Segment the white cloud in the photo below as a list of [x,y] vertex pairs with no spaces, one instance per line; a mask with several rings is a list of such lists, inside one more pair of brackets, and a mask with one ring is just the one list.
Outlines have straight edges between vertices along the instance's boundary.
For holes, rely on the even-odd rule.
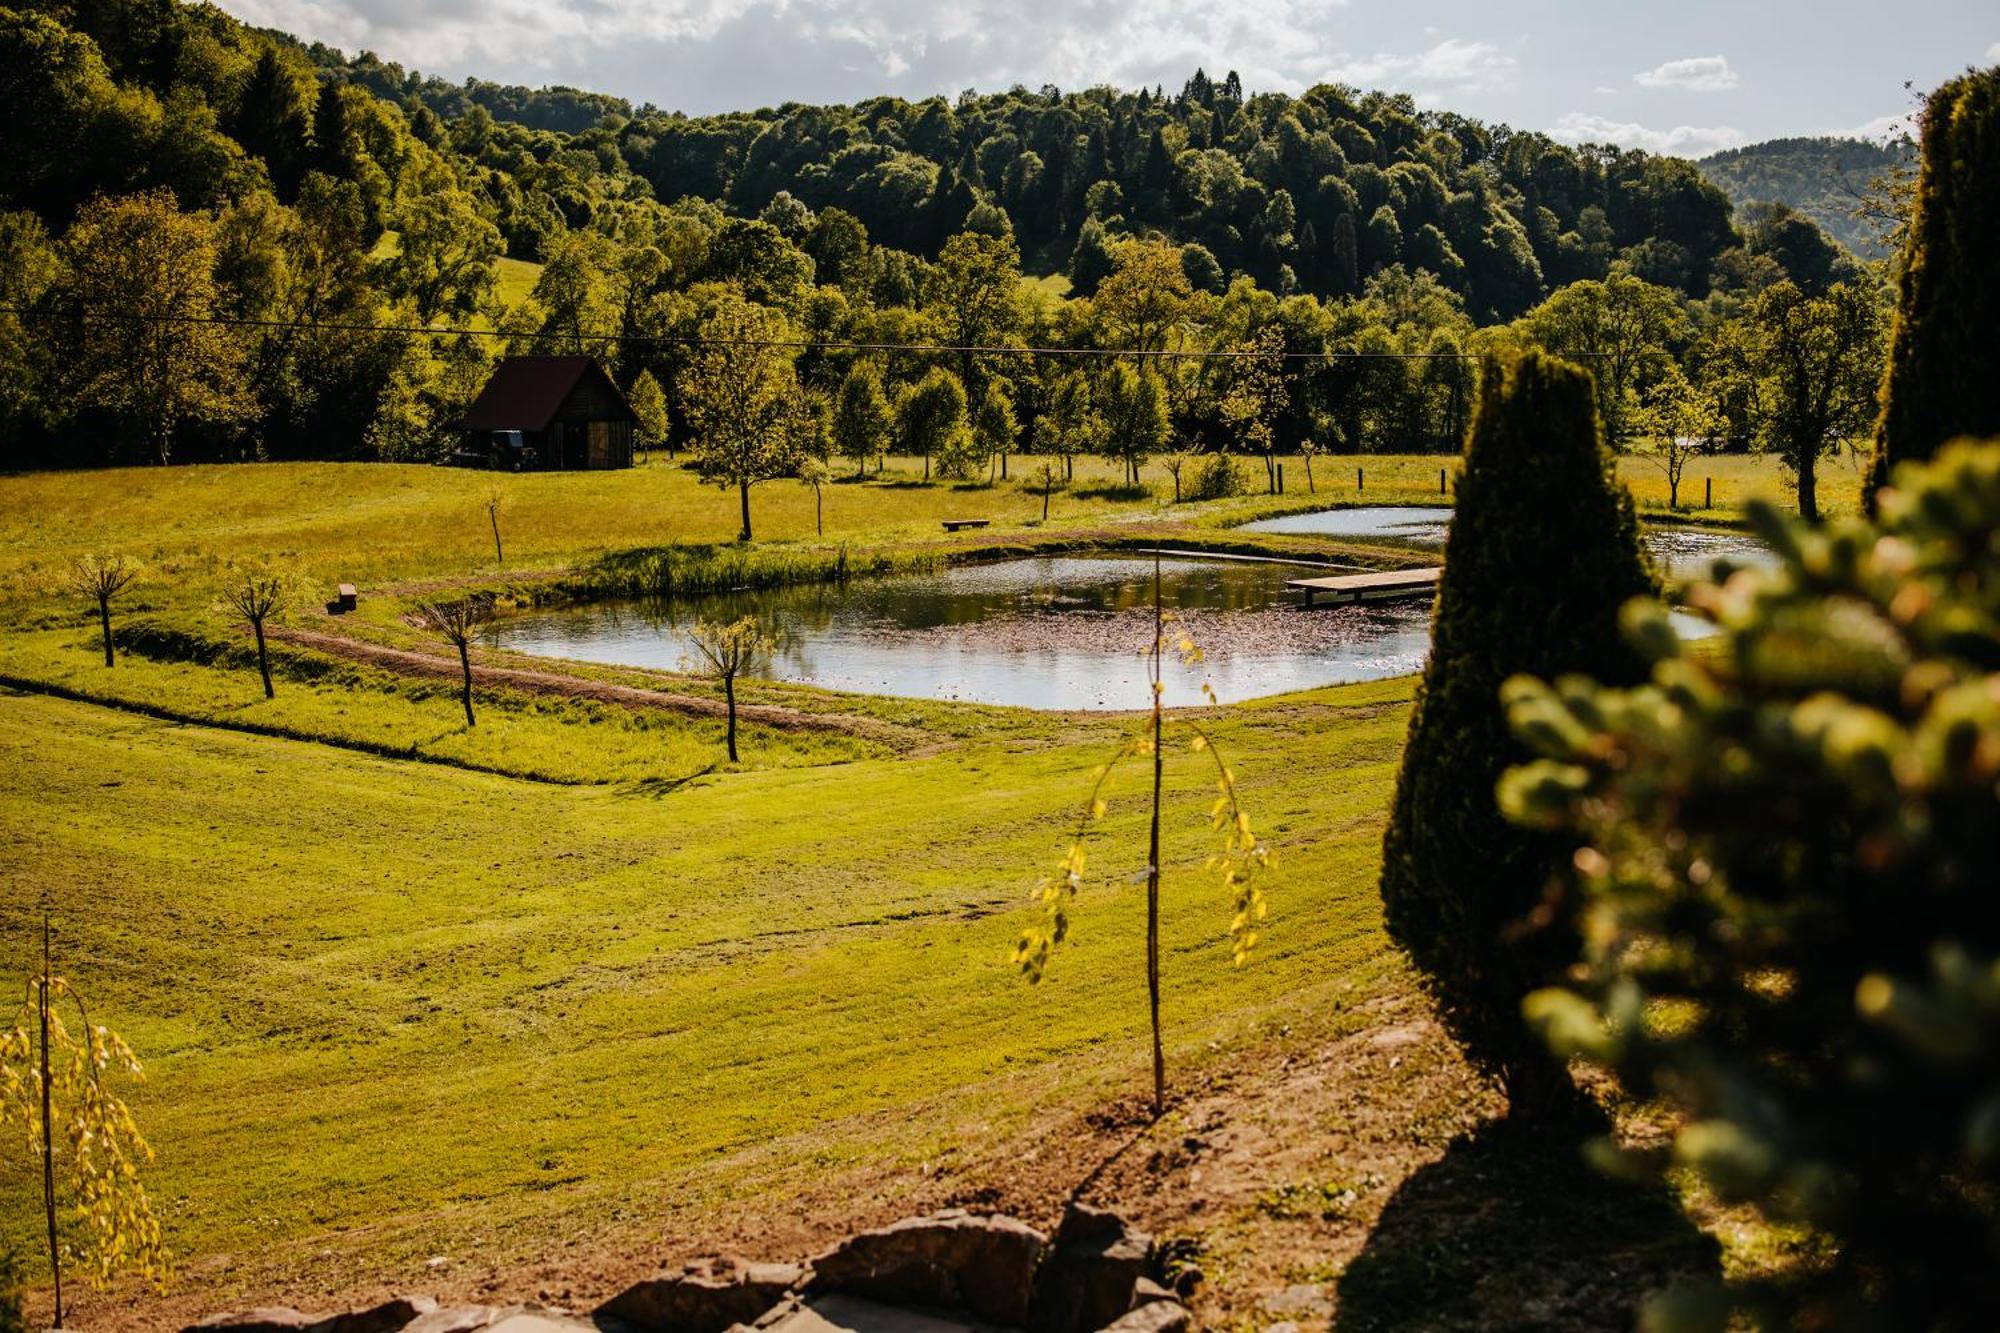
[[1837,137],[1882,141],[1915,134],[1915,111],[1905,111],[1875,118],[1858,126],[1834,132]]
[[1996,42],[1986,50],[1985,58],[1989,61],[2000,62],[2000,42]]
[[1398,84],[1424,84],[1446,86],[1460,90],[1486,90],[1506,84],[1516,67],[1515,59],[1491,43],[1453,39],[1443,40],[1424,51],[1411,54],[1378,53],[1363,57],[1348,56],[1326,70],[1325,80],[1369,87],[1383,87]]
[[1663,155],[1696,158],[1745,144],[1748,138],[1741,132],[1728,126],[1710,127],[1680,126],[1669,129],[1658,129],[1581,112],[1571,112],[1562,117],[1548,132],[1553,139],[1570,144],[1593,143],[1640,149]]
[[1701,92],[1722,91],[1739,87],[1740,79],[1725,56],[1717,55],[1668,61],[1649,71],[1642,72],[1634,76],[1635,82],[1644,87]]

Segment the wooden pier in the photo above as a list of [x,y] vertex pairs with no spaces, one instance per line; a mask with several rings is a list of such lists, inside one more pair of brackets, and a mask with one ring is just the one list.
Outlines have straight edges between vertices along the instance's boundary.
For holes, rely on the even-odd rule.
[[1335,606],[1418,597],[1434,597],[1442,571],[1441,566],[1288,580],[1285,587],[1298,593],[1301,607]]

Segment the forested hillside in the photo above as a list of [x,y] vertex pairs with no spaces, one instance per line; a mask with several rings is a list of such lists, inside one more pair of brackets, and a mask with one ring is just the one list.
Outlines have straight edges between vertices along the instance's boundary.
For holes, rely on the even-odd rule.
[[[644,402],[652,439],[686,430],[693,347],[716,320],[754,319],[802,347],[785,365],[820,412],[822,451],[893,445],[967,466],[991,452],[1448,448],[1460,437],[1473,389],[1462,353],[1522,340],[1599,361],[1603,409],[1616,439],[1638,430],[1672,370],[1699,371],[1733,441],[1758,433],[1755,340],[1723,335],[1774,286],[1815,298],[1860,271],[1820,230],[1781,209],[1737,220],[1727,197],[1687,162],[1556,142],[1340,86],[1281,97],[1196,73],[1180,91],[1026,91],[690,118],[573,90],[453,85],[244,26],[215,9],[161,0],[92,0],[0,10],[0,150],[0,441],[8,467],[221,457],[438,458],[494,356],[508,350],[591,350]],[[1077,357],[861,350],[922,343],[1241,354],[1165,361],[1135,377]]]
[[1783,204],[1802,213],[1859,255],[1871,258],[1884,258],[1884,219],[1874,214],[1877,182],[1913,168],[1915,148],[1906,137],[1880,142],[1858,139],[1825,137],[1780,139],[1714,154],[1698,163],[1703,173],[1740,206],[1755,203]]

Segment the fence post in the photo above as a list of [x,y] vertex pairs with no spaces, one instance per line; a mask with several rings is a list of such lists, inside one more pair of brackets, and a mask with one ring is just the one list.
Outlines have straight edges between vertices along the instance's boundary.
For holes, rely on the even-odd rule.
[[1284,477],[1284,466],[1282,462],[1277,462],[1276,469],[1277,491],[1279,495],[1283,495],[1285,490]]
[[1439,494],[1442,496],[1446,494],[1446,469],[1440,467],[1439,474]]
[[1704,478],[1704,510],[1712,508],[1712,476]]
[[1365,489],[1364,469],[1360,466],[1356,467],[1356,480],[1357,492]]
[[1005,482],[1008,478],[1008,456],[1007,452],[1003,450],[1000,456],[1000,479]]

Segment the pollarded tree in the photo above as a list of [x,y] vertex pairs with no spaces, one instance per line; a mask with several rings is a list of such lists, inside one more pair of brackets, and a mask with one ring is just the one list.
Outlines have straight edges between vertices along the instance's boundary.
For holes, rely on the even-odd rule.
[[2000,233],[2000,68],[1989,68],[1946,84],[1932,95],[1925,114],[1920,175],[1902,263],[1898,308],[1884,384],[1875,455],[1866,486],[1870,504],[1897,461],[1930,458],[1944,443],[1959,435],[2000,436],[2000,376],[1994,373],[1995,348],[2000,348],[2000,266],[1991,253]]
[[106,667],[116,665],[110,617],[110,603],[138,577],[140,568],[122,555],[103,556],[88,554],[78,558],[69,569],[66,581],[69,589],[92,600],[98,615]]
[[842,383],[831,423],[833,443],[840,455],[856,462],[858,478],[865,475],[867,460],[885,451],[894,421],[882,387],[879,371],[871,362],[859,361],[851,368]]
[[793,474],[810,438],[810,426],[792,364],[792,351],[782,345],[788,331],[780,315],[727,293],[702,326],[703,341],[682,370],[681,385],[693,459],[702,478],[723,488],[736,487],[739,496],[742,542],[752,540],[750,491],[759,482]]
[[461,668],[461,701],[468,728],[476,726],[472,697],[473,674],[468,649],[480,632],[494,617],[494,602],[489,596],[468,596],[456,600],[424,602],[417,606],[417,617],[422,626],[431,630],[456,650]]
[[1699,652],[1687,653],[1658,609],[1631,618],[1630,634],[1655,660],[1649,683],[1625,689],[1584,679],[1513,681],[1506,687],[1516,734],[1541,757],[1504,778],[1501,804],[1530,827],[1559,837],[1577,874],[1585,947],[1565,986],[1531,997],[1527,1013],[1557,1050],[1611,1070],[1631,1097],[1667,1103],[1668,1140],[1623,1155],[1622,1172],[1691,1171],[1724,1200],[1748,1205],[1794,1234],[1777,1267],[1708,1294],[1702,1327],[1955,1329],[1990,1326],[2000,1300],[1996,1058],[2000,1045],[2000,769],[2000,549],[2000,445],[1962,443],[1927,464],[1902,464],[1880,498],[1881,525],[1845,519],[1820,529],[1758,504],[1751,516],[1780,562],[1689,594],[1721,629]]
[[1568,1098],[1567,1076],[1521,1023],[1524,996],[1552,982],[1575,957],[1577,941],[1559,913],[1542,922],[1536,913],[1567,852],[1559,840],[1509,825],[1494,803],[1494,786],[1504,769],[1526,756],[1509,735],[1499,696],[1501,683],[1523,671],[1548,678],[1578,671],[1626,684],[1640,678],[1644,665],[1619,636],[1619,608],[1656,588],[1640,553],[1632,502],[1613,479],[1589,373],[1537,351],[1510,362],[1485,363],[1479,407],[1467,443],[1435,615],[1432,650],[1416,701],[1384,846],[1381,888],[1388,929],[1424,972],[1444,1020],[1478,1068],[1503,1080],[1513,1115],[1531,1120],[1559,1109]]
[[255,643],[259,671],[265,698],[275,698],[267,644],[266,627],[272,616],[282,614],[290,592],[289,582],[280,572],[253,568],[239,571],[229,584],[225,596],[227,606],[251,625]]
[[735,686],[737,677],[752,670],[773,651],[775,641],[763,631],[754,617],[746,616],[729,623],[696,622],[687,632],[688,641],[697,653],[696,666],[723,687],[726,704],[726,752],[730,762],[739,762],[737,739],[738,713]]

